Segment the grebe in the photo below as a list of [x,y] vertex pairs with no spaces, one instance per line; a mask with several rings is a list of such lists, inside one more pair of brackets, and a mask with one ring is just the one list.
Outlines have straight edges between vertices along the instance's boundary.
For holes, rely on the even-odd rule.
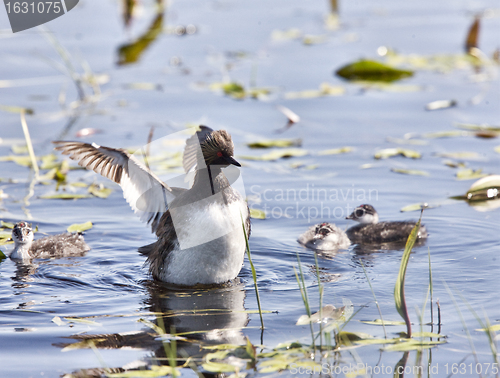
[[330,223],[322,223],[310,227],[306,232],[299,237],[298,242],[309,248],[317,250],[333,250],[344,249],[349,248],[350,242],[345,232],[335,225]]
[[134,211],[140,214],[141,220],[149,222],[158,239],[156,242],[139,248],[139,252],[147,256],[150,272],[155,279],[178,285],[191,286],[198,284],[220,284],[234,279],[242,268],[246,247],[242,224],[244,224],[247,238],[250,234],[250,220],[248,207],[242,196],[232,188],[222,169],[232,165],[240,167],[239,163],[233,158],[234,147],[230,134],[223,130],[215,131],[205,126],[200,126],[200,130],[186,141],[183,159],[183,165],[186,173],[196,169],[194,183],[190,189],[170,187],[162,181],[144,165],[123,149],[115,149],[86,143],[58,141],[56,149],[61,151],[79,164],[112,180],[121,186],[125,198]]
[[[374,207],[368,204],[364,204],[357,207],[346,219],[351,219],[361,223],[348,229],[346,233],[352,244],[378,244],[398,242],[406,242],[406,241],[417,222],[415,221],[389,221],[379,222],[379,217]],[[417,237],[422,239],[428,236],[425,226],[421,225]]]
[[10,258],[18,260],[29,260],[35,258],[41,258],[62,257],[74,255],[79,255],[90,250],[90,247],[86,244],[82,235],[67,233],[45,237],[41,239],[35,240],[31,225],[26,222],[19,222],[14,227],[12,233],[12,238],[15,244],[14,250],[10,253]]

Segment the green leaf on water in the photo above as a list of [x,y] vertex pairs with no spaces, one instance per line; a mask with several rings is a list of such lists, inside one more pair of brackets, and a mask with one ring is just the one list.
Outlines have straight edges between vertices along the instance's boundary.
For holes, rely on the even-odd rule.
[[315,98],[327,96],[339,96],[343,95],[346,91],[345,87],[340,86],[336,86],[325,82],[326,83],[321,83],[319,89],[307,90],[300,91],[296,92],[288,92],[284,94],[284,99],[300,99]]
[[397,343],[401,341],[401,338],[386,339],[372,338],[374,339],[367,338],[366,339],[362,339],[354,341],[356,345],[357,344],[364,345],[384,344],[393,344]]
[[27,108],[15,106],[3,105],[0,104],[0,111],[3,111],[13,113],[20,113],[24,111],[24,113],[28,115],[32,115],[34,114],[34,110],[31,108]]
[[405,322],[399,321],[392,321],[384,320],[383,323],[381,319],[377,319],[373,321],[359,321],[366,324],[375,325],[396,326],[399,325],[405,325]]
[[334,155],[352,152],[355,149],[352,147],[347,146],[345,147],[337,148],[325,150],[318,152],[318,155]]
[[31,167],[32,164],[31,159],[29,155],[11,155],[7,156],[4,156],[0,157],[0,162],[9,161],[11,161],[21,166],[30,167]]
[[497,325],[492,325],[487,328],[476,329],[476,331],[489,332],[495,332],[500,331],[500,324],[495,324]]
[[482,169],[479,169],[475,170],[468,168],[464,168],[466,169],[460,169],[456,174],[457,181],[458,180],[468,180],[481,178],[489,175],[487,174],[482,172]]
[[480,125],[476,124],[458,123],[455,126],[462,129],[476,131],[487,131],[500,132],[500,126],[491,126],[486,124]]
[[457,159],[471,159],[476,160],[474,159],[478,159],[482,156],[479,153],[475,152],[447,152],[443,153],[436,153],[435,156],[446,158]]
[[344,79],[352,81],[354,80],[391,82],[399,80],[413,75],[413,71],[407,70],[402,70],[376,61],[366,60],[360,60],[360,61],[346,65],[337,70],[336,74]]
[[0,249],[0,260],[6,259],[7,257]]
[[38,176],[38,181],[42,182],[45,181],[55,180],[58,182],[64,182],[66,179],[66,175],[63,173],[57,168],[53,168],[43,175]]
[[107,198],[113,191],[112,189],[104,187],[102,184],[93,184],[88,187],[88,192],[93,195],[100,198]]
[[68,232],[76,232],[80,233],[88,230],[92,228],[93,226],[92,222],[90,221],[80,224],[74,224],[70,225],[67,229]]
[[13,229],[15,225],[14,223],[10,222],[8,222],[0,221],[0,227],[5,228]]
[[8,232],[0,232],[0,245],[10,244],[14,242],[11,239],[11,232],[7,233]]
[[396,156],[402,156],[408,158],[417,159],[421,158],[421,154],[418,152],[414,150],[399,148],[388,148],[379,151],[374,155],[375,159],[384,159]]
[[425,209],[429,209],[439,207],[439,205],[430,205],[427,203],[414,203],[416,204],[411,204],[404,207],[400,209],[400,212],[420,211],[424,208]]
[[300,147],[302,143],[302,139],[277,139],[273,140],[265,140],[256,142],[248,143],[247,144],[248,148],[259,149],[263,149],[275,147],[283,148],[286,147],[291,147],[295,146]]
[[328,38],[328,36],[326,35],[305,35],[303,38],[302,43],[305,45],[310,45],[319,44],[327,42]]
[[383,348],[384,351],[405,351],[420,350],[424,349],[431,348],[440,344],[448,343],[444,340],[440,341],[420,341],[413,339],[408,340],[410,341],[404,341],[400,343],[394,344]]
[[391,171],[397,173],[411,175],[425,176],[429,176],[429,174],[427,171],[419,170],[415,170],[396,168],[391,168]]
[[265,211],[259,209],[251,208],[250,209],[250,217],[256,219],[266,219],[266,215]]
[[260,156],[248,156],[250,155],[243,156],[239,156],[239,158],[246,160],[271,161],[274,161],[282,158],[286,158],[304,156],[308,154],[308,151],[303,149],[297,148],[288,148],[286,149],[276,150]]
[[423,134],[424,139],[425,138],[432,139],[442,138],[455,137],[467,136],[471,133],[458,130],[450,130],[448,131],[442,131],[434,132]]
[[430,332],[416,332],[411,335],[415,338],[419,337],[428,338],[445,338],[448,336]]
[[72,200],[88,198],[90,198],[93,196],[81,194],[64,193],[60,193],[58,194],[49,194],[40,196],[39,198],[44,199],[55,199]]
[[29,153],[27,145],[13,145],[12,144],[11,149],[14,154],[27,154]]
[[240,84],[235,82],[230,82],[232,83],[227,83],[222,85],[222,89],[225,95],[229,96],[235,99],[241,99],[245,98],[246,95],[244,87]]
[[65,317],[62,319],[64,319],[71,323],[79,323],[84,324],[97,326],[101,326],[102,324],[97,322],[82,318],[74,317]]

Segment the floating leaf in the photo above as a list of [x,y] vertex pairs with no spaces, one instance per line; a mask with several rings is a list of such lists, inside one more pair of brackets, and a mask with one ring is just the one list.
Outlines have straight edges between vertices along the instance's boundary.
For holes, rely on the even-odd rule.
[[430,332],[416,332],[412,334],[414,338],[420,337],[427,338],[445,338],[448,336]]
[[88,230],[92,228],[93,226],[92,222],[89,221],[81,224],[74,224],[70,225],[67,229],[68,232],[76,232],[80,233]]
[[10,231],[9,233],[4,232],[0,232],[0,245],[10,244],[14,242],[11,239],[11,235]]
[[125,89],[137,90],[152,91],[156,90],[160,91],[162,90],[162,86],[163,85],[149,82],[137,82],[135,83],[130,83],[125,85]]
[[104,187],[102,184],[96,185],[98,184],[93,184],[88,187],[88,192],[93,195],[100,198],[107,198],[113,191],[112,189]]
[[461,162],[455,162],[451,160],[446,160],[442,163],[449,167],[454,168],[464,168],[466,166],[465,163]]
[[100,326],[103,324],[97,322],[86,319],[75,317],[64,317],[64,319],[71,323],[78,323],[91,325]]
[[45,199],[55,199],[72,200],[88,198],[90,198],[93,196],[81,194],[63,193],[59,193],[61,194],[53,194],[43,195],[38,198]]
[[423,140],[418,139],[402,138],[398,138],[388,137],[385,139],[389,142],[398,144],[417,145],[426,145],[430,142]]
[[222,85],[222,87],[224,94],[236,99],[243,99],[246,95],[244,87],[240,84],[235,82],[230,82],[232,83],[227,83]]
[[372,336],[366,333],[360,332],[352,332],[341,331],[338,335],[340,339],[341,340],[345,342],[347,340],[351,342],[354,342],[362,340],[370,339],[374,338]]
[[0,227],[5,228],[13,229],[15,225],[14,223],[10,222],[8,222],[0,221]]
[[473,160],[481,158],[480,154],[476,152],[449,152],[447,153],[436,153],[435,156],[444,157],[442,158],[461,159],[471,159]]
[[388,346],[382,349],[385,351],[404,351],[419,350],[433,347],[437,345],[447,343],[446,341],[421,341],[410,339],[410,340]]
[[457,105],[457,101],[453,100],[439,100],[428,103],[425,107],[425,109],[429,111],[444,109],[452,107],[454,107]]
[[337,75],[347,80],[353,81],[354,80],[374,81],[391,82],[396,81],[413,75],[413,72],[408,70],[401,70],[376,61],[364,60],[359,61],[345,66],[336,71]]
[[391,168],[391,171],[397,173],[410,175],[429,176],[429,174],[427,171],[419,170],[415,170],[396,168]]
[[13,145],[12,144],[11,149],[14,154],[28,154],[28,149],[27,145]]
[[339,96],[344,94],[346,90],[343,86],[334,86],[328,83],[321,83],[319,89],[320,90],[307,90],[296,92],[288,92],[284,94],[284,99],[297,99],[314,98],[326,96]]
[[38,179],[40,181],[46,181],[55,180],[58,182],[64,182],[66,179],[66,175],[62,173],[59,169],[55,168],[53,168],[43,175],[39,176]]
[[460,169],[456,174],[457,181],[458,180],[465,180],[476,179],[484,177],[488,175],[488,174],[482,172],[482,169],[472,170],[474,169],[467,168],[465,169]]
[[0,111],[3,111],[13,113],[19,113],[24,112],[25,114],[32,115],[34,114],[34,110],[31,108],[26,108],[14,106],[4,105],[0,105]]
[[32,163],[31,159],[29,155],[19,155],[21,156],[13,155],[8,155],[10,156],[6,156],[0,157],[0,162],[9,161],[11,161],[19,165],[27,167],[31,167]]
[[379,151],[374,155],[375,159],[384,159],[396,156],[403,156],[409,158],[416,159],[421,158],[421,154],[418,152],[413,150],[398,148],[388,148]]
[[318,151],[318,155],[333,155],[347,153],[351,152],[355,149],[352,147],[347,146],[345,147],[337,148],[333,149],[323,150],[319,152]]
[[418,203],[414,204],[408,205],[400,209],[400,212],[419,211],[423,209],[429,209],[439,207],[439,205],[430,205],[426,203]]
[[251,208],[250,209],[250,217],[256,219],[266,219],[266,215],[265,211],[259,209]]
[[477,131],[485,131],[500,132],[500,126],[492,126],[485,124],[481,124],[479,125],[477,124],[457,123],[455,126],[459,128],[468,130]]
[[285,40],[297,39],[301,37],[302,33],[299,29],[295,28],[291,28],[293,29],[283,30],[273,30],[271,36],[272,39],[276,41]]
[[391,321],[385,320],[377,319],[373,321],[359,321],[366,324],[375,325],[396,326],[397,325],[405,325],[405,322],[399,321]]
[[273,161],[277,160],[281,158],[286,158],[304,156],[308,154],[307,150],[296,148],[287,148],[289,149],[276,150],[260,156],[240,156],[241,159],[250,160]]
[[303,140],[299,139],[276,139],[274,140],[265,140],[257,142],[248,143],[247,146],[251,148],[257,149],[258,148],[265,148],[278,147],[282,148],[284,147],[301,146]]
[[423,134],[424,139],[425,138],[432,139],[442,138],[467,136],[471,134],[469,133],[464,131],[456,130],[451,130],[447,131],[442,131],[434,132]]
[[305,35],[303,38],[302,43],[305,45],[311,45],[324,43],[328,40],[328,36],[326,35]]
[[487,328],[476,329],[476,331],[491,332],[495,332],[500,331],[500,324],[495,324],[497,325],[492,325]]

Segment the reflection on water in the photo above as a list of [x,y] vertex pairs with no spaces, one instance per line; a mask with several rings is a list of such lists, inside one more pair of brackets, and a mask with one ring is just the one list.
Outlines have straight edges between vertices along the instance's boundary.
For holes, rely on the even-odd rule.
[[[169,357],[166,352],[173,346],[166,336],[160,338],[156,327],[160,327],[165,334],[179,336],[176,342],[177,365],[183,365],[187,356],[196,359],[200,359],[211,350],[201,348],[205,346],[223,344],[244,345],[246,341],[242,330],[247,326],[249,319],[244,307],[245,294],[244,285],[238,281],[229,284],[224,287],[201,289],[172,289],[161,283],[149,281],[145,283],[149,295],[144,301],[147,311],[156,314],[153,324],[142,331],[110,334],[95,334],[73,335],[68,337],[77,341],[73,343],[57,343],[53,345],[66,350],[96,347],[100,349],[111,349],[132,348],[153,352],[140,363],[135,363],[134,367],[140,366],[169,365]],[[98,369],[87,369],[78,374],[89,374],[102,371]],[[170,344],[167,348],[163,343]],[[119,371],[124,369],[115,368]]]

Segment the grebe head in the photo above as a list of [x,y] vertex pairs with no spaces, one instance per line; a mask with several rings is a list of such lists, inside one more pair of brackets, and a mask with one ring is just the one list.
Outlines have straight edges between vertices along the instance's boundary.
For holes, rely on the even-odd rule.
[[30,244],[33,240],[34,236],[31,225],[26,222],[18,222],[14,227],[12,233],[12,238],[14,241],[16,246],[17,245]]
[[323,239],[331,233],[335,231],[334,230],[329,223],[321,223],[316,226],[315,233],[313,237],[314,240],[321,239]]
[[377,213],[373,206],[368,204],[364,204],[355,208],[354,211],[345,219],[350,219],[354,220],[363,224],[373,224],[378,223],[379,218]]

